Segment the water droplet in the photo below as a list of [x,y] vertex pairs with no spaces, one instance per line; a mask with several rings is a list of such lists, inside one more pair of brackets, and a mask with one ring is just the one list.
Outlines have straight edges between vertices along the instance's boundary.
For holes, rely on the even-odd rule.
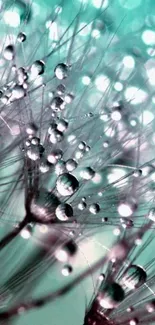
[[64,94],[66,89],[65,85],[61,84],[59,85],[58,85],[56,90],[59,95],[60,95]]
[[13,60],[15,52],[14,53],[14,49],[13,45],[9,45],[5,47],[3,54],[4,58],[9,61]]
[[76,169],[78,165],[77,163],[74,159],[70,159],[66,161],[66,167],[67,171],[71,172],[72,171]]
[[140,266],[135,265],[131,265],[128,269],[126,273],[124,275],[121,282],[125,287],[130,289],[132,290],[139,287],[145,283],[146,282],[147,276],[145,270]]
[[54,71],[55,75],[57,78],[57,79],[62,80],[66,78],[68,74],[68,66],[65,64],[63,63],[61,63],[57,65]]
[[79,143],[78,148],[81,150],[85,150],[86,146],[86,143],[82,141],[82,142]]
[[120,285],[114,282],[115,283],[108,283],[103,285],[103,288],[101,284],[101,291],[100,291],[98,296],[97,299],[99,302],[99,303],[103,308],[110,309],[116,308],[119,304],[125,297],[124,291]]
[[146,309],[148,312],[149,313],[153,313],[155,310],[155,300],[154,300],[150,301],[150,302],[146,304]]
[[69,196],[75,193],[75,190],[76,192],[79,186],[79,183],[77,179],[72,175],[68,173],[63,173],[65,174],[60,175],[57,180],[56,185],[57,191],[58,191],[60,195],[65,196]]
[[38,129],[36,125],[32,123],[30,124],[26,127],[26,133],[29,135],[34,135],[37,131]]
[[50,134],[50,136],[49,141],[53,144],[55,144],[61,141],[62,141],[63,137],[63,133],[57,130],[52,130]]
[[32,137],[31,140],[31,144],[35,146],[38,146],[40,143],[40,139],[37,137]]
[[38,75],[42,75],[44,73],[45,69],[45,64],[42,60],[38,60],[34,62],[31,67],[30,72],[30,76],[32,79],[37,77]]
[[33,228],[30,224],[28,225],[26,226],[28,227],[26,227],[21,231],[20,236],[25,239],[29,239],[31,237]]
[[39,146],[32,146],[27,150],[27,154],[28,158],[34,161],[36,161],[40,159],[40,151]]
[[90,167],[86,167],[85,169],[80,172],[80,175],[83,179],[88,180],[92,179],[95,175],[95,171]]
[[69,276],[72,272],[73,270],[71,266],[69,265],[65,265],[62,269],[62,271],[61,271],[64,276]]
[[11,100],[15,100],[23,98],[25,95],[25,89],[20,85],[15,85],[12,91],[12,95]]
[[59,160],[62,158],[63,153],[60,149],[56,149],[58,150],[55,150],[49,154],[48,154],[47,158],[48,162],[52,164],[56,164],[58,161]]
[[26,34],[22,32],[20,32],[17,37],[18,42],[22,42],[26,41]]
[[134,318],[129,321],[129,325],[137,325],[139,321],[138,320],[137,318]]
[[106,148],[110,147],[109,146],[109,142],[108,141],[104,141],[103,143],[103,147]]
[[102,281],[105,279],[105,276],[102,272],[99,276],[99,280]]
[[120,204],[118,206],[118,213],[123,217],[129,217],[136,211],[137,207],[137,205],[134,199],[129,199],[128,201],[120,202]]
[[39,170],[42,172],[40,173],[44,173],[43,174],[48,172],[50,168],[50,167],[47,161],[43,161],[40,163]]
[[99,204],[95,203],[93,204],[91,204],[89,208],[89,211],[93,214],[95,215],[96,214],[100,211],[100,207]]
[[60,261],[63,262],[67,262],[68,260],[69,259],[73,257],[77,252],[77,246],[73,240],[72,239],[68,241],[63,245],[64,246],[58,248],[55,253],[56,258]]
[[66,203],[63,203],[59,205],[56,209],[55,213],[57,218],[62,221],[66,221],[72,217],[73,217],[73,210],[71,206],[72,205],[70,205]]
[[142,176],[142,171],[143,170],[139,169],[134,171],[133,176],[137,178],[141,176]]
[[87,204],[84,202],[80,202],[78,205],[78,209],[82,211],[83,210],[87,207]]
[[64,100],[60,97],[54,97],[51,102],[50,106],[52,110],[56,112],[59,111],[63,110],[65,108],[65,104]]
[[66,170],[65,166],[65,162],[62,160],[58,160],[55,166],[55,172],[58,176],[59,175],[63,174]]
[[69,93],[65,95],[64,99],[67,104],[69,104],[73,101],[74,97],[74,95]]
[[57,130],[61,132],[65,132],[67,130],[68,126],[68,122],[66,120],[62,119],[61,118],[58,122],[57,126]]

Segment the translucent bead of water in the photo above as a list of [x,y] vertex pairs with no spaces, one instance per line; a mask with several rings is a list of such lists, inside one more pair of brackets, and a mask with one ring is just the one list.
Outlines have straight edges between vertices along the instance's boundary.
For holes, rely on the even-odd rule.
[[59,95],[63,95],[64,94],[66,89],[65,85],[61,84],[59,85],[58,85],[56,90]]
[[49,166],[48,162],[44,161],[43,160],[40,164],[39,168],[40,172],[44,174],[45,173],[46,173],[50,170],[50,166]]
[[32,146],[27,150],[27,154],[28,158],[34,161],[36,161],[40,159],[40,151],[38,146]]
[[70,265],[66,265],[62,268],[62,272],[61,270],[63,276],[69,276],[72,272],[73,270],[71,266]]
[[68,66],[65,64],[63,63],[61,63],[57,65],[54,71],[55,75],[57,79],[61,80],[65,79],[68,75]]
[[89,211],[93,214],[95,215],[96,214],[100,211],[100,207],[99,204],[95,203],[93,204],[91,204],[89,208]]
[[62,141],[63,137],[63,133],[57,130],[52,130],[50,134],[49,141],[53,144],[55,144],[61,141]]
[[25,94],[25,89],[20,85],[15,85],[12,91],[12,100],[15,100],[20,99],[24,97],[26,93]]
[[88,180],[92,179],[95,175],[95,171],[90,167],[86,167],[85,169],[80,172],[80,175],[83,179]]
[[66,170],[65,166],[65,162],[63,160],[59,160],[59,162],[58,160],[55,166],[55,172],[58,176],[59,175],[63,174]]
[[67,130],[68,126],[68,122],[66,120],[62,119],[60,119],[57,124],[57,130],[61,132],[65,132]]
[[35,146],[38,146],[40,143],[40,139],[37,137],[32,137],[31,140],[31,144]]
[[56,150],[47,155],[47,159],[49,163],[54,164],[56,164],[58,161],[59,160],[62,158],[63,152],[59,149]]
[[18,42],[22,43],[22,42],[26,41],[26,34],[22,32],[20,32],[17,37]]
[[68,241],[61,247],[57,249],[55,253],[55,257],[61,262],[66,262],[76,254],[77,250],[77,246],[73,240],[70,240]]
[[87,204],[84,202],[80,202],[78,205],[78,209],[82,211],[83,210],[87,207]]
[[37,132],[38,128],[37,127],[34,123],[30,123],[26,128],[26,133],[29,135],[33,135]]
[[6,60],[10,61],[14,59],[15,52],[14,47],[13,45],[10,45],[6,46],[3,52],[3,55]]
[[64,100],[60,97],[54,97],[51,102],[50,106],[52,110],[56,112],[58,111],[58,112],[64,109],[65,108],[65,104]]
[[73,217],[73,210],[71,206],[72,205],[70,205],[66,203],[63,203],[59,205],[56,209],[55,213],[57,218],[61,221],[66,221],[72,217]]
[[74,159],[70,159],[66,161],[66,167],[67,171],[71,172],[72,171],[76,169],[78,165],[77,163]]
[[118,283],[112,282],[114,283],[108,283],[102,286],[102,285],[99,293],[97,299],[101,307],[108,309],[112,309],[117,307],[120,302],[124,300],[125,296],[125,294],[123,289]]
[[132,290],[139,287],[145,283],[146,282],[147,276],[146,271],[140,266],[135,265],[131,265],[127,270],[122,279],[121,283],[127,288]]
[[34,76],[34,78],[38,76],[38,75],[42,75],[44,73],[45,69],[45,64],[42,60],[38,60],[36,61],[32,64],[30,72],[31,74],[32,79]]
[[65,174],[60,175],[57,180],[56,185],[57,190],[60,195],[65,196],[70,196],[72,195],[78,190],[79,184],[78,180],[72,175],[68,173],[63,173]]
[[70,93],[69,93],[65,95],[64,99],[67,104],[73,103],[72,102],[74,98],[74,95]]

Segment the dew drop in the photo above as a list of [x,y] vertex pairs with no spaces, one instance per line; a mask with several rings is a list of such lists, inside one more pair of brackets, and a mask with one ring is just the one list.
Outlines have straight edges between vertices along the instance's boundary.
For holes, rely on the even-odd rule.
[[3,55],[6,60],[10,61],[14,59],[14,54],[15,54],[13,45],[10,45],[6,46],[4,50]]
[[125,287],[126,287],[132,290],[139,287],[145,283],[147,278],[146,271],[140,266],[135,265],[131,265],[123,277],[121,283],[125,285]]
[[25,95],[25,90],[22,86],[18,85],[15,85],[12,91],[12,95],[11,99],[14,100],[20,99],[24,97]]
[[84,202],[80,202],[78,205],[78,209],[82,211],[83,210],[87,207],[87,204]]
[[62,158],[63,153],[60,149],[56,149],[58,150],[55,150],[49,154],[48,154],[47,158],[48,162],[52,164],[56,164],[58,161],[59,160]]
[[70,258],[74,257],[77,252],[77,246],[73,240],[72,239],[67,242],[61,247],[56,250],[55,255],[57,259],[61,262],[67,262]]
[[65,162],[62,160],[58,160],[55,166],[55,171],[56,175],[60,175],[64,173],[66,170],[65,166]]
[[68,196],[72,195],[78,190],[79,184],[78,180],[72,175],[68,173],[63,173],[65,174],[60,175],[57,180],[56,185],[57,190],[60,195],[64,196]]
[[38,75],[42,75],[44,73],[45,69],[45,64],[42,60],[38,60],[34,62],[31,67],[30,71],[30,75],[32,78],[36,78]]
[[55,144],[61,141],[62,141],[63,137],[63,133],[57,130],[52,130],[50,134],[50,136],[49,141],[53,144]]
[[98,299],[100,306],[104,307],[102,308],[111,309],[116,308],[119,304],[125,297],[124,291],[120,285],[114,282],[115,283],[112,283],[104,284],[100,292],[99,291]]
[[85,169],[80,172],[80,175],[83,179],[88,180],[92,179],[95,175],[95,171],[90,167],[86,167]]
[[17,37],[18,42],[22,43],[22,42],[26,41],[26,34],[22,32],[20,32]]
[[91,204],[89,208],[89,211],[93,214],[95,215],[96,214],[100,211],[100,207],[99,204],[95,203],[93,204]]
[[61,63],[57,65],[54,71],[55,75],[57,79],[61,80],[65,79],[68,75],[68,66],[65,64],[63,63]]
[[57,130],[61,132],[65,132],[67,130],[68,126],[68,122],[66,120],[62,119],[60,119],[57,125]]
[[56,112],[59,111],[63,110],[65,108],[65,104],[64,100],[60,97],[54,97],[51,102],[50,106],[52,110]]
[[64,94],[66,89],[65,85],[61,84],[59,84],[56,89],[56,90],[59,95],[63,95]]
[[72,171],[76,169],[78,165],[77,163],[74,159],[70,159],[66,161],[66,167],[67,171],[71,172]]
[[61,270],[63,276],[69,276],[72,272],[73,270],[71,266],[70,265],[66,265],[62,268],[62,272]]
[[73,210],[71,206],[72,205],[70,205],[66,203],[63,203],[59,205],[56,209],[55,213],[57,218],[61,221],[66,221],[72,217],[73,217]]

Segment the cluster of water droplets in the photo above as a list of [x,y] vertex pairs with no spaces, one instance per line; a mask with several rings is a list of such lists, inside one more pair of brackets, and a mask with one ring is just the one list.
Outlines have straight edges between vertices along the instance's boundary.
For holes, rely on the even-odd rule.
[[[16,2],[22,22],[9,39],[5,39],[3,34],[0,62],[1,73],[0,94],[0,125],[2,144],[0,159],[2,186],[1,208],[2,222],[6,223],[9,210],[14,217],[12,230],[3,235],[0,241],[0,251],[12,242],[12,247],[19,238],[36,245],[30,261],[23,261],[25,266],[16,271],[14,276],[9,275],[9,280],[4,279],[0,296],[4,296],[7,290],[11,291],[11,303],[15,294],[20,293],[14,308],[7,304],[6,310],[0,314],[2,320],[42,306],[65,294],[94,272],[103,272],[96,281],[95,288],[89,305],[85,310],[84,325],[98,325],[102,324],[113,325],[135,325],[139,323],[149,324],[155,320],[154,287],[154,257],[148,255],[148,248],[153,249],[154,223],[155,219],[154,204],[155,161],[154,154],[155,139],[153,110],[154,106],[153,81],[150,70],[154,63],[150,57],[151,49],[144,58],[132,42],[129,50],[124,49],[124,38],[111,16],[108,5],[103,1],[95,16],[85,24],[81,21],[87,16],[87,5],[82,3],[78,12],[64,28],[63,14],[65,4],[55,7],[48,18],[37,26],[31,19],[31,5],[27,7],[23,1]],[[41,298],[34,298],[29,303],[27,289],[21,290],[20,283],[30,277],[31,283],[56,265],[61,268],[61,275],[65,277],[71,276],[70,283],[62,285],[62,289]],[[109,249],[107,243],[102,244],[107,249],[97,262],[92,262],[90,267],[76,275],[76,259],[79,255],[79,243],[83,246],[90,233],[95,241],[96,234],[107,231],[110,227],[109,242],[113,236],[114,240]],[[141,35],[142,43],[145,39],[144,31],[137,28],[136,41]],[[7,6],[4,10],[4,17],[7,22],[9,16]],[[20,215],[14,211],[18,204],[22,206]],[[149,75],[151,81],[147,83],[145,78]],[[142,256],[145,252],[146,256],[143,263]],[[7,268],[4,261],[1,267]],[[132,34],[134,40],[135,29]],[[11,178],[9,172],[12,167]]]

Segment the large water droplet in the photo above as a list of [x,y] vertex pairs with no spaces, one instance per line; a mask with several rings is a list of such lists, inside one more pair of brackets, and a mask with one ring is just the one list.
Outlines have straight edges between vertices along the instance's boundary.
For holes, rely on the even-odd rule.
[[76,192],[79,186],[79,183],[77,179],[72,175],[68,173],[63,173],[65,174],[60,175],[57,180],[56,185],[57,191],[58,191],[60,195],[65,196],[69,196],[75,193],[75,190]]
[[145,283],[146,282],[147,276],[146,271],[140,266],[135,265],[131,265],[128,269],[124,276],[123,277],[121,282],[125,287],[130,289],[132,290],[139,287]]
[[97,298],[99,302],[99,303],[103,308],[110,309],[116,308],[119,304],[123,300],[125,296],[124,291],[120,285],[114,282],[115,283],[112,283],[104,284],[100,291],[98,296]]
[[55,212],[57,217],[60,221],[66,221],[72,217],[73,215],[73,210],[71,206],[72,205],[70,205],[66,203],[63,203],[61,204],[57,207]]

